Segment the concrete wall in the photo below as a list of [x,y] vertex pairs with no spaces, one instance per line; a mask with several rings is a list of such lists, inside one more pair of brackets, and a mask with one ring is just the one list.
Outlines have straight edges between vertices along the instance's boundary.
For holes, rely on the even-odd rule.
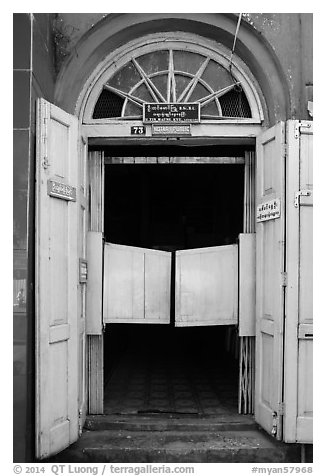
[[307,101],[312,99],[313,69],[313,15],[309,13],[288,13],[254,14],[244,14],[244,19],[258,32],[267,40],[280,62],[286,78],[290,92],[291,102],[289,119],[311,119],[308,114],[307,109]]
[[52,16],[48,14],[34,14],[17,13],[13,15],[13,91],[14,95],[13,112],[13,260],[13,314],[14,362],[13,366],[14,392],[14,434],[13,457],[15,462],[33,461],[34,452],[34,331],[34,204],[35,146],[35,112],[36,98],[42,96],[53,102],[54,84],[54,52],[52,36]]

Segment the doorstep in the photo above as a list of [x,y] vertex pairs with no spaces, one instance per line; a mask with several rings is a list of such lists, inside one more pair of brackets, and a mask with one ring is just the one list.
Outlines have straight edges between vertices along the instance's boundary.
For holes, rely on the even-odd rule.
[[300,462],[300,445],[282,443],[269,436],[255,424],[251,416],[238,415],[238,421],[221,421],[221,418],[200,418],[167,416],[163,417],[157,415],[140,417],[115,415],[101,416],[88,417],[82,436],[78,441],[62,452],[46,461],[48,462],[95,463],[145,463],[149,462],[160,463],[225,463],[229,462],[246,463],[291,463]]

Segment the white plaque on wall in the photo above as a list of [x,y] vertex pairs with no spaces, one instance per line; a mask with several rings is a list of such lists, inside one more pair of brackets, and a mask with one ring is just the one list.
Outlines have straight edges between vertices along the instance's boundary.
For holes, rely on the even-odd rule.
[[272,200],[265,202],[264,202],[257,206],[256,219],[257,222],[261,222],[269,220],[276,219],[280,217],[280,199],[278,198],[273,200]]

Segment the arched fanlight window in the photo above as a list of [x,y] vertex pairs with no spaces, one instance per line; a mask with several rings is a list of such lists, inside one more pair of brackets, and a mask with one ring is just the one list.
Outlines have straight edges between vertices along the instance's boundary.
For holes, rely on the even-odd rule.
[[201,119],[232,118],[251,118],[252,114],[249,103],[240,81],[236,81],[225,66],[221,65],[211,57],[204,54],[174,47],[149,52],[134,56],[126,63],[116,70],[104,84],[93,109],[92,118],[97,119],[114,118],[137,119],[142,117],[143,103],[184,103],[199,102],[201,106]]

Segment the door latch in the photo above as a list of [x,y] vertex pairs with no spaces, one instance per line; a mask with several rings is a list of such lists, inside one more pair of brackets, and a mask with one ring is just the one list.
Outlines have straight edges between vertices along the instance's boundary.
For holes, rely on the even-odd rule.
[[312,191],[310,190],[301,190],[297,192],[296,192],[295,196],[294,205],[297,209],[299,206],[299,202],[300,196],[310,196],[312,195]]
[[301,129],[302,128],[311,128],[311,123],[307,123],[299,121],[298,121],[295,126],[294,131],[294,138],[297,139],[300,137]]

